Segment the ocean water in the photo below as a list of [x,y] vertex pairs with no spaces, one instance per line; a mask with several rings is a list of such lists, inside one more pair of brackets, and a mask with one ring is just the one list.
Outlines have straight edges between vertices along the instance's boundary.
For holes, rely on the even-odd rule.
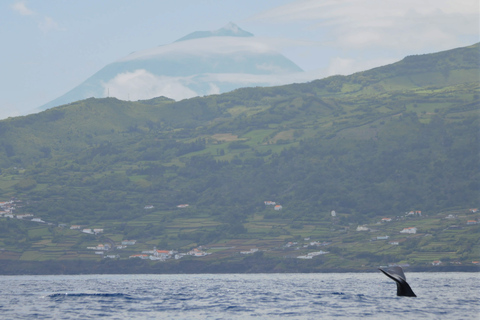
[[96,318],[115,319],[325,319],[334,318],[357,319],[361,318],[376,319],[480,319],[480,273],[406,273],[407,279],[418,298],[396,297],[396,284],[379,272],[375,273],[280,274],[226,274],[166,275],[111,275],[45,276],[0,276],[0,319],[92,319]]

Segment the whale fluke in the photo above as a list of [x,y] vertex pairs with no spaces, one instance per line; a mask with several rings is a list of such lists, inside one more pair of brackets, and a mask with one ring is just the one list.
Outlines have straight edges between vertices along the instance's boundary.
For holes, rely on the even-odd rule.
[[397,286],[397,296],[403,296],[416,297],[415,293],[414,293],[409,285],[406,281],[406,277],[405,276],[402,268],[398,266],[394,266],[396,267],[391,267],[386,270],[379,268],[380,271],[393,280],[394,280]]

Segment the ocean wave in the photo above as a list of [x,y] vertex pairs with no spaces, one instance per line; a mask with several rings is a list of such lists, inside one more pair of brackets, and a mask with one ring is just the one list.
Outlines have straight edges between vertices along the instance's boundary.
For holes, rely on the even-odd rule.
[[119,297],[129,299],[133,298],[128,294],[120,293],[116,293],[88,292],[63,292],[61,293],[52,293],[45,296],[47,298],[58,298],[79,297]]

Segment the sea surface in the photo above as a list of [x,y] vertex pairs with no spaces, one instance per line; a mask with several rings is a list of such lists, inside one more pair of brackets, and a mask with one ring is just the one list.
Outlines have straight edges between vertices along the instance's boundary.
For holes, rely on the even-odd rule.
[[360,319],[480,319],[480,273],[406,273],[407,279],[417,297],[396,297],[396,284],[379,272],[375,273],[278,274],[221,274],[171,275],[117,275],[39,276],[0,276],[0,319],[93,319],[97,318],[114,319],[326,319],[333,318]]

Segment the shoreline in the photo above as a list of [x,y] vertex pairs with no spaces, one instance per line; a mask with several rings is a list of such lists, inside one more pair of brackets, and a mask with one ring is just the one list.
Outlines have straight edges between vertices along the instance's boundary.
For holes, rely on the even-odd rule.
[[[277,263],[267,263],[263,261],[258,263],[227,262],[217,263],[189,260],[176,263],[155,262],[139,260],[109,261],[88,261],[84,260],[70,261],[43,261],[39,262],[2,260],[0,264],[0,275],[54,275],[121,274],[244,274],[267,273],[369,273],[378,272],[378,268],[374,267],[352,268],[323,268],[318,264],[300,265],[293,262],[290,266],[283,261],[274,261]],[[404,268],[406,272],[480,272],[480,266],[410,266]]]

